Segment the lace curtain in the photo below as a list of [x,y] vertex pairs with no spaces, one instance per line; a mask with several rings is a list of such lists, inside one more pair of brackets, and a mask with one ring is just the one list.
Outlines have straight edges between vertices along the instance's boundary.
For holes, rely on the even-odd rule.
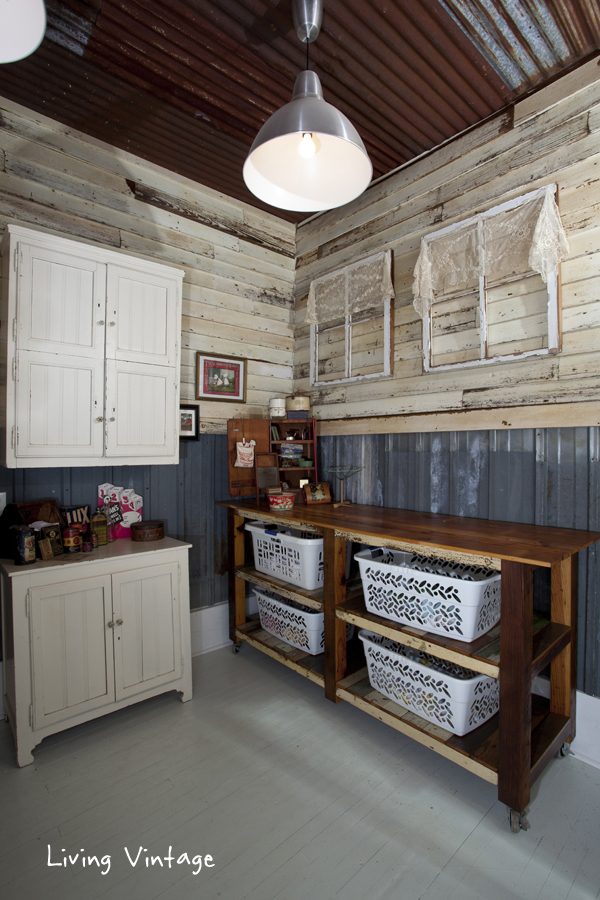
[[569,247],[554,196],[555,186],[550,185],[531,194],[527,200],[514,208],[492,214],[487,214],[471,219],[449,232],[438,236],[434,233],[422,238],[420,254],[414,271],[413,293],[415,309],[423,319],[428,315],[431,305],[439,296],[459,288],[464,291],[477,290],[480,276],[484,276],[490,281],[495,281],[532,270],[538,272],[546,284],[549,273],[558,268],[558,263],[568,255]]
[[354,315],[371,310],[380,310],[382,315],[384,301],[394,297],[394,290],[391,277],[391,251],[384,251],[311,281],[306,320],[308,324],[324,324],[348,315]]

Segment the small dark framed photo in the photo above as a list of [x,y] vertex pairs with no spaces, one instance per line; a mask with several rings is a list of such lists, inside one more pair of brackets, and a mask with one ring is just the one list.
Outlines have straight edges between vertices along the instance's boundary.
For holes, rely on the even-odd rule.
[[199,408],[195,405],[184,405],[180,405],[179,430],[179,439],[199,440]]

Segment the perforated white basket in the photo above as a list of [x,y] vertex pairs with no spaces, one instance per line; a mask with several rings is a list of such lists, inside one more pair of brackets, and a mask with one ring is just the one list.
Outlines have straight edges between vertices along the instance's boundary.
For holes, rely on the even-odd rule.
[[323,539],[301,531],[255,521],[246,524],[246,529],[252,533],[255,568],[259,571],[291,583],[306,590],[316,590],[323,585],[324,575],[323,552]]
[[362,629],[358,635],[364,646],[371,686],[401,706],[411,710],[431,722],[460,736],[473,730],[493,716],[499,709],[499,680],[482,675],[426,653],[417,651]]
[[[261,588],[253,588],[257,602],[261,626],[265,630],[297,648],[305,650],[312,655],[317,655],[324,652],[324,613],[318,611],[282,597],[274,592]],[[347,624],[346,632],[348,641],[354,633],[354,625]]]
[[360,568],[366,607],[370,611],[380,616],[436,634],[450,636],[458,640],[470,642],[493,627],[500,619],[500,574],[486,568],[424,557],[406,552],[377,548],[359,552],[355,556]]

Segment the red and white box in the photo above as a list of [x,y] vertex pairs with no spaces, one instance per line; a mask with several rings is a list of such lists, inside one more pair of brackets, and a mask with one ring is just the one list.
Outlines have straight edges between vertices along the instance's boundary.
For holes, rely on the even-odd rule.
[[143,498],[135,492],[133,488],[126,489],[120,486],[114,486],[108,482],[98,486],[98,504],[100,508],[118,504],[122,515],[122,521],[112,526],[114,538],[130,538],[130,530],[131,524],[142,520]]

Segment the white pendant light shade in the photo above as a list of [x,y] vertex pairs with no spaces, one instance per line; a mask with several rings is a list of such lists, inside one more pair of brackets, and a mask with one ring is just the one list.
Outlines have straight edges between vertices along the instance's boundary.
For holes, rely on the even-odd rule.
[[8,63],[17,61],[26,57],[35,51],[43,40],[46,28],[46,13],[44,0],[0,0],[0,63]]
[[297,76],[292,101],[274,113],[261,129],[255,139],[243,169],[245,184],[261,200],[280,209],[310,212],[326,210],[346,204],[361,194],[367,188],[372,176],[372,166],[360,136],[350,121],[338,110],[324,100],[320,80],[314,71],[304,71]]

